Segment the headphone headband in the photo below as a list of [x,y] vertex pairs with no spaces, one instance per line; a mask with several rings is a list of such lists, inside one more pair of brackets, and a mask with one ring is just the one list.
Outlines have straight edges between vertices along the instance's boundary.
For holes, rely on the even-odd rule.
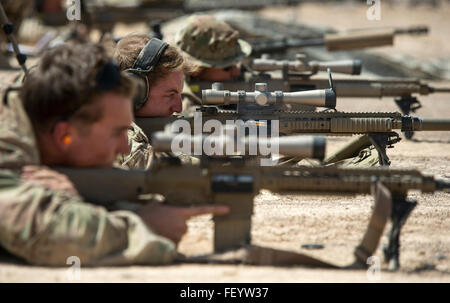
[[156,38],[151,38],[144,47],[139,54],[131,69],[129,70],[142,73],[147,73],[153,69],[160,59],[161,56],[165,50],[168,46],[168,44]]

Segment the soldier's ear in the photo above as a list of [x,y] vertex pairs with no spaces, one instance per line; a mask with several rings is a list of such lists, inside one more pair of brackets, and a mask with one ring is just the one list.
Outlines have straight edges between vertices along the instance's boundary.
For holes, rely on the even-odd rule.
[[67,151],[72,143],[73,135],[73,127],[68,122],[64,121],[61,121],[56,123],[51,134],[53,143],[57,147],[59,151],[63,151],[63,152]]

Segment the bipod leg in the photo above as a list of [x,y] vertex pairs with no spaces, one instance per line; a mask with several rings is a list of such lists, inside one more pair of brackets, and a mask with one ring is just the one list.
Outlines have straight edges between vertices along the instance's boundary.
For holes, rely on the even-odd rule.
[[8,41],[11,42],[16,58],[19,64],[25,73],[26,75],[28,72],[28,68],[27,70],[26,64],[27,56],[21,53],[19,47],[19,46],[14,33],[14,25],[10,22],[9,21],[5,11],[2,3],[0,3],[0,27],[3,31]]
[[401,195],[399,196],[393,196],[392,198],[393,204],[392,202],[391,221],[392,225],[388,235],[388,244],[383,247],[383,249],[385,260],[389,265],[389,270],[394,271],[399,269],[400,265],[399,259],[400,239],[400,235],[401,229],[406,221],[409,215],[414,208],[418,203],[415,201],[406,201],[406,195]]
[[386,149],[388,141],[390,137],[390,135],[389,134],[379,133],[371,133],[373,134],[368,134],[368,136],[371,142],[377,151],[379,155],[379,164],[382,166],[389,166],[391,162],[390,162],[389,158],[386,153]]
[[[416,97],[408,96],[401,96],[403,97],[397,98],[394,100],[397,105],[401,111],[403,115],[408,115],[412,112],[416,112],[417,110],[418,109],[422,107],[420,102],[418,101]],[[407,139],[411,139],[413,137],[414,133],[413,131],[405,131],[405,136]]]

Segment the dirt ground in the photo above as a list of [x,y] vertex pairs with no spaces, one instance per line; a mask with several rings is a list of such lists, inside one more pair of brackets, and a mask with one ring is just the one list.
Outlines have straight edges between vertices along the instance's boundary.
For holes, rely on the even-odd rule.
[[[265,191],[256,198],[252,230],[252,243],[263,246],[296,251],[340,265],[352,264],[354,248],[359,242],[367,225],[374,199],[370,196],[342,197],[310,196],[282,196]],[[81,268],[81,282],[374,282],[368,279],[364,270],[329,270],[300,267],[285,267],[230,265],[175,265],[160,267],[139,266],[116,268]],[[445,193],[427,194],[411,192],[409,198],[419,203],[404,226],[401,238],[401,269],[394,273],[387,271],[387,265],[383,264],[379,282],[450,282],[450,195]],[[450,180],[449,164],[450,156],[450,134],[446,132],[424,132],[416,134],[413,141],[403,140],[387,152],[392,161],[392,168],[416,169],[439,178]],[[432,44],[412,46],[411,39],[399,38],[394,48],[379,51],[414,53],[418,56],[444,56],[450,49],[450,43],[447,39],[450,26],[448,16],[449,6],[432,12],[427,8],[419,8],[409,13],[397,8],[393,17],[389,9],[378,23],[384,26],[402,25],[420,22],[432,26]],[[348,6],[305,4],[294,11],[302,20],[325,24],[324,20],[340,29],[347,26],[368,27],[364,6]],[[67,278],[67,268],[53,269],[14,264],[2,263],[0,267],[0,282],[71,282]],[[187,255],[205,254],[212,251],[213,225],[208,215],[189,220],[189,230],[179,245],[179,251]],[[391,98],[379,99],[338,99],[338,109],[349,111],[397,111],[396,106]],[[449,97],[442,94],[419,97],[424,106],[415,114],[421,117],[450,117]],[[349,138],[329,138],[327,152],[331,152],[346,142]],[[302,244],[322,244],[325,248],[317,250],[301,249]],[[14,74],[10,72],[1,72],[2,84]],[[265,9],[264,14],[269,15],[288,11]],[[450,86],[450,81],[431,84]],[[382,260],[382,255],[379,248],[376,255]],[[384,235],[383,244],[388,239]]]

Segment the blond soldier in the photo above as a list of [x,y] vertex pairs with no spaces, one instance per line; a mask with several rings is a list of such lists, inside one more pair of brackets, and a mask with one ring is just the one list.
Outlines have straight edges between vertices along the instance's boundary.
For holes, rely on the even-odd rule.
[[52,50],[44,55],[39,65],[26,78],[19,98],[8,98],[8,105],[0,108],[0,245],[9,252],[33,264],[57,266],[65,266],[68,256],[78,256],[84,265],[168,264],[176,257],[176,245],[186,230],[186,220],[193,215],[211,212],[218,214],[227,212],[227,208],[185,208],[169,207],[152,202],[134,211],[108,211],[105,207],[93,205],[83,199],[65,176],[43,166],[90,167],[110,167],[118,154],[128,152],[127,131],[132,119],[132,105],[130,96],[133,92],[132,81],[123,76],[102,47],[92,44],[64,45]]
[[[135,116],[140,117],[166,117],[182,111],[181,94],[183,90],[184,80],[184,74],[191,72],[190,65],[186,64],[185,60],[177,49],[155,38],[152,38],[146,34],[131,34],[121,39],[118,43],[114,51],[114,58],[120,68],[132,75],[141,83],[139,92],[135,98],[134,103]],[[135,123],[132,123],[131,127],[128,133],[129,139],[130,153],[119,157],[118,164],[123,167],[130,168],[147,168],[151,163],[153,156],[149,139]]]

